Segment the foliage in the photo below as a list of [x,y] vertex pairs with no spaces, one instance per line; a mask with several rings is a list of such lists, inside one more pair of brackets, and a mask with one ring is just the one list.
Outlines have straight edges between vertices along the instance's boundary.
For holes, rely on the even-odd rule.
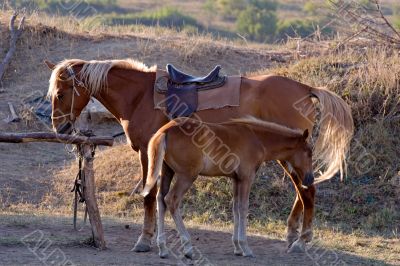
[[207,0],[205,4],[205,8],[210,10],[212,11],[216,11],[220,14],[226,19],[231,20],[235,20],[241,11],[245,9],[247,5],[246,0]]
[[316,15],[318,6],[317,5],[314,1],[310,0],[306,2],[303,7],[303,11],[310,15]]
[[249,2],[251,3],[244,10],[240,12],[236,22],[236,27],[237,31],[252,40],[264,42],[265,41],[271,40],[276,30],[277,21],[276,10],[277,6],[275,2],[254,0]]

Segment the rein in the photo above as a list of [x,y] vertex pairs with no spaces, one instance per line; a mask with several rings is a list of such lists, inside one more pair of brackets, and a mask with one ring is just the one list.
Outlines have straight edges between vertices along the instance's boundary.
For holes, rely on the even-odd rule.
[[69,75],[69,79],[68,80],[72,79],[73,85],[73,90],[71,102],[71,106],[70,113],[57,116],[53,116],[50,118],[54,119],[58,119],[62,118],[67,117],[69,116],[71,121],[75,121],[74,120],[75,117],[73,112],[75,100],[75,94],[79,97],[80,95],[77,89],[77,88],[76,84],[81,87],[85,87],[83,82],[77,79],[76,75],[72,67],[68,65],[67,70]]
[[[74,229],[79,231],[83,228],[77,229],[77,215],[78,203],[85,203],[85,208],[84,221],[83,225],[86,225],[87,218],[88,212],[86,204],[85,193],[85,188],[86,190],[85,184],[86,180],[85,179],[85,173],[83,165],[83,160],[89,160],[85,156],[83,148],[83,144],[77,145],[78,163],[79,167],[78,172],[75,178],[74,185],[71,192],[74,192],[74,199],[73,204],[74,208],[73,213],[74,213],[73,220]],[[95,153],[96,145],[91,145],[92,150],[91,151],[91,157],[93,160]],[[93,136],[92,132],[85,132],[84,136]]]

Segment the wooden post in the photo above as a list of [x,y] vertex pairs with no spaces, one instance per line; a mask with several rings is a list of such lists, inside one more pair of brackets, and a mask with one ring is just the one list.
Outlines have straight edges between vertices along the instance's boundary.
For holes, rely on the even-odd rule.
[[84,196],[90,222],[92,230],[94,245],[98,248],[102,250],[106,248],[106,245],[104,237],[104,233],[99,210],[98,207],[95,192],[95,182],[93,166],[94,154],[92,147],[94,147],[86,144],[82,145],[83,167],[85,175],[84,190]]

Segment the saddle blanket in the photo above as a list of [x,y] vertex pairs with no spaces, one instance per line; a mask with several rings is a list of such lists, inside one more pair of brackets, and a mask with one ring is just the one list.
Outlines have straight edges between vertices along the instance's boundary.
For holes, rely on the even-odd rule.
[[[199,90],[198,93],[198,103],[196,111],[211,109],[218,109],[229,106],[236,107],[240,105],[240,96],[241,76],[228,76],[224,85],[220,87],[211,89]],[[166,110],[166,106],[168,74],[166,71],[161,70],[157,70],[156,81],[154,87],[154,109]]]

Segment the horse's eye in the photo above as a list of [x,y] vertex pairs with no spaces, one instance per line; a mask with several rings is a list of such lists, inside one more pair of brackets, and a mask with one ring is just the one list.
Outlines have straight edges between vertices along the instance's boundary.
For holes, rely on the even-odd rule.
[[59,101],[60,100],[62,99],[64,95],[62,94],[57,94],[56,97]]

